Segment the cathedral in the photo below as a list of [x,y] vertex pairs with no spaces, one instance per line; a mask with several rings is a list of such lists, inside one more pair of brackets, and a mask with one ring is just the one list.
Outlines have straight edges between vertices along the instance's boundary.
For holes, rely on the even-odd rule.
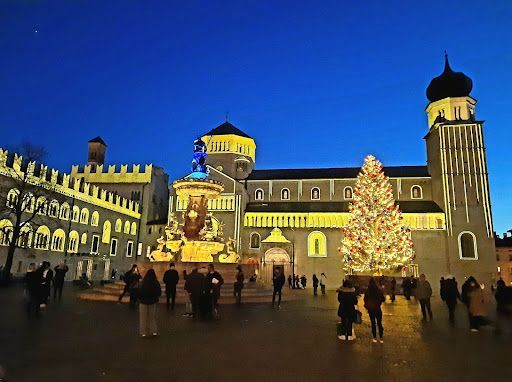
[[[256,165],[256,140],[227,121],[202,136],[207,145],[209,176],[225,185],[222,195],[208,206],[213,216],[223,227],[224,235],[234,239],[242,263],[253,264],[262,279],[269,282],[274,266],[284,267],[286,274],[311,275],[325,273],[331,287],[338,286],[343,276],[342,257],[338,251],[341,241],[341,228],[347,224],[355,184],[360,168],[308,168],[258,169]],[[402,270],[402,274],[417,276],[424,272],[432,281],[449,274],[462,281],[471,274],[487,285],[496,275],[495,249],[485,149],[483,135],[483,121],[477,119],[475,108],[477,101],[471,97],[472,80],[463,73],[453,71],[446,56],[444,71],[430,82],[426,92],[428,103],[425,109],[428,123],[425,129],[427,165],[384,167],[384,172],[389,178],[392,185],[395,199],[411,232],[415,254],[414,263]],[[186,209],[186,201],[177,196],[170,187],[169,211],[178,216]]]

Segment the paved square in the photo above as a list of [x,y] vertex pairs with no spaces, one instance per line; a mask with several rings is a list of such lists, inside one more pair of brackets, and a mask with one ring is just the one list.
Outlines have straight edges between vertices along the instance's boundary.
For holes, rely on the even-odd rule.
[[[368,318],[365,311],[362,325],[356,326],[357,340],[350,343],[338,341],[335,335],[337,300],[334,292],[314,298],[309,291],[284,291],[284,302],[281,311],[266,305],[222,306],[222,319],[212,322],[196,321],[182,317],[184,306],[178,306],[176,313],[168,313],[163,305],[159,305],[158,318],[160,336],[155,339],[142,339],[137,336],[138,312],[129,310],[126,304],[77,300],[71,286],[66,284],[66,295],[62,304],[49,306],[40,320],[29,321],[24,315],[21,302],[22,291],[20,287],[0,290],[1,321],[0,342],[0,363],[8,369],[8,381],[22,382],[41,381],[120,381],[124,382],[139,381],[350,381],[510,381],[510,336],[496,336],[490,329],[476,334],[469,332],[464,307],[458,306],[456,328],[448,326],[446,308],[434,297],[434,322],[421,324],[418,304],[406,302],[401,296],[394,305],[387,302],[384,307],[385,344],[372,344]],[[285,297],[291,293],[304,294],[299,300],[287,302]]]

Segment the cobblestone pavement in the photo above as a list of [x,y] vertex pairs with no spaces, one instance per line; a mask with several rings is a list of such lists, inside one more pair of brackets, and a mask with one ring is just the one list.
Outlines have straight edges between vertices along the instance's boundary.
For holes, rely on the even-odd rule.
[[[129,310],[126,304],[84,301],[77,301],[71,286],[67,285],[63,302],[46,308],[41,319],[29,321],[24,315],[21,302],[22,288],[0,289],[0,363],[8,370],[8,382],[70,381],[112,381],[121,382],[145,381],[364,381],[511,381],[510,356],[511,334],[497,336],[490,328],[479,333],[469,333],[464,307],[459,303],[455,328],[448,326],[446,309],[437,298],[433,299],[434,322],[420,322],[419,306],[400,297],[394,304],[387,302],[384,309],[385,344],[372,344],[368,319],[364,311],[363,324],[356,326],[357,341],[341,343],[335,336],[336,310],[337,306],[335,293],[331,292],[325,297],[312,297],[310,291],[284,291],[284,301],[281,310],[273,309],[268,305],[225,306],[221,308],[221,319],[211,322],[195,321],[181,316],[185,307],[179,305],[174,313],[166,311],[163,305],[158,306],[159,337],[152,339],[137,338],[137,312]],[[288,293],[302,293],[303,297],[296,301],[285,302]]]

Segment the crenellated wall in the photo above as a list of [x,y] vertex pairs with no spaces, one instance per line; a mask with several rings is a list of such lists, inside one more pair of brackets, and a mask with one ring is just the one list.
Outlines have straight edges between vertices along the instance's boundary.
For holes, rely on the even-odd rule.
[[137,164],[132,165],[130,171],[128,165],[122,165],[116,169],[117,165],[110,165],[106,166],[102,165],[86,165],[82,168],[77,165],[72,165],[71,176],[74,178],[80,178],[91,183],[150,183],[152,179],[153,165],[149,164],[145,165],[143,171],[141,171],[141,165]]

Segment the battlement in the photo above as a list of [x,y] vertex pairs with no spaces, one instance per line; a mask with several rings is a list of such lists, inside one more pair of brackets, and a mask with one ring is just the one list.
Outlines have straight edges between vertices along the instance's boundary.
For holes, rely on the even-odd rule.
[[0,174],[10,177],[17,175],[26,176],[27,182],[36,185],[40,185],[45,188],[53,190],[67,196],[95,205],[128,215],[135,218],[140,218],[140,210],[139,203],[121,197],[112,192],[107,191],[89,183],[79,177],[75,177],[71,174],[62,173],[43,164],[37,164],[36,162],[24,160],[23,157],[15,153],[9,154],[8,151],[0,148]]
[[102,165],[87,165],[83,166],[73,165],[71,172],[71,177],[84,180],[91,183],[150,183],[151,181],[154,168],[152,164],[145,165],[143,171],[141,171],[141,164],[133,164],[129,170],[129,165],[122,165],[116,169],[117,165],[110,165],[106,166]]

